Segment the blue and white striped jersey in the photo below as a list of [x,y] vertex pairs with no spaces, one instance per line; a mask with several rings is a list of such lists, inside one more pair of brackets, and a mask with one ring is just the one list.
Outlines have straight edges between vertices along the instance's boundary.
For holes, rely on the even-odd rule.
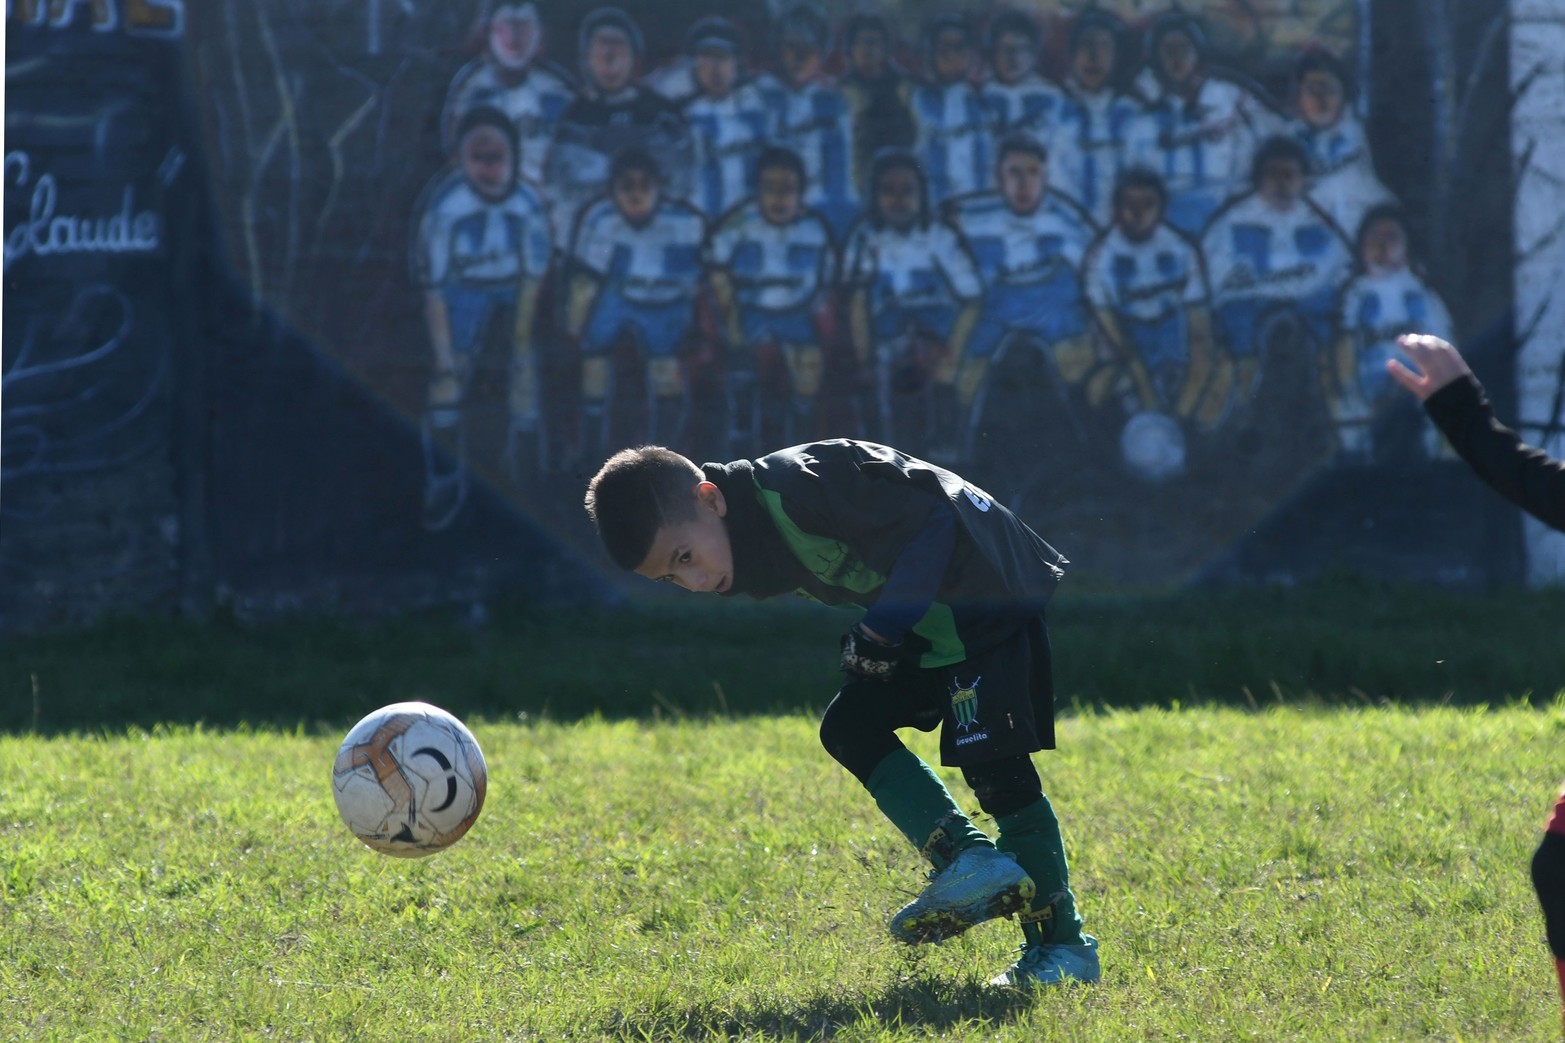
[[1392,357],[1409,364],[1409,359],[1396,343],[1396,337],[1409,332],[1427,333],[1449,340],[1454,339],[1450,315],[1441,298],[1409,268],[1391,272],[1359,274],[1344,289],[1338,320],[1340,332],[1352,338],[1356,352],[1359,389],[1366,399],[1374,402],[1391,389],[1390,378],[1385,369],[1385,362]]
[[971,251],[983,282],[991,290],[1021,290],[1054,280],[1066,273],[1078,274],[1087,248],[1096,231],[1075,204],[1051,192],[1030,215],[1013,212],[999,192],[985,192],[953,201],[950,205],[951,217]]
[[573,252],[577,261],[596,274],[621,297],[633,304],[661,305],[695,298],[703,278],[701,255],[705,236],[705,220],[697,210],[682,201],[664,198],[644,226],[637,228],[625,220],[609,198],[601,198],[584,211]]
[[[549,149],[559,117],[574,96],[573,90],[563,77],[535,62],[520,82],[508,85],[498,77],[491,63],[480,59],[471,62],[458,72],[449,91],[442,123],[443,133],[450,137],[464,114],[478,105],[488,105],[497,108],[510,118],[517,132],[520,150],[519,164],[522,177],[541,185]],[[448,151],[456,143],[446,140]]]
[[452,173],[430,191],[418,222],[414,258],[416,280],[429,290],[451,284],[517,284],[523,278],[541,279],[549,266],[552,247],[549,220],[541,196],[529,185],[521,182],[503,201],[491,202],[476,193],[459,173]]
[[739,85],[721,99],[697,93],[683,104],[683,114],[692,131],[695,147],[695,170],[692,203],[713,219],[726,212],[752,193],[755,162],[760,152],[774,137],[775,111],[758,86],[752,82]]
[[1112,228],[1090,247],[1084,265],[1086,297],[1093,307],[1145,325],[1163,322],[1184,312],[1188,307],[1208,302],[1209,292],[1200,255],[1195,245],[1164,223],[1145,242],[1131,242],[1118,227]]
[[757,87],[773,109],[776,143],[790,148],[799,154],[805,166],[807,181],[804,198],[807,205],[858,203],[859,195],[853,180],[853,119],[846,98],[831,81],[824,78],[814,80],[796,90],[774,77],[766,76],[757,79]]
[[1315,128],[1302,121],[1294,121],[1292,133],[1305,147],[1312,164],[1311,196],[1344,232],[1351,237],[1356,234],[1359,221],[1367,210],[1381,203],[1394,201],[1394,196],[1377,177],[1363,125],[1353,113],[1345,110],[1337,122],[1328,128]]
[[1065,98],[1065,90],[1034,72],[1010,85],[992,77],[979,87],[980,96],[993,115],[996,136],[1015,131],[1027,131],[1049,144]]
[[1300,299],[1334,291],[1347,280],[1353,262],[1349,245],[1329,217],[1305,197],[1284,213],[1275,209],[1253,193],[1215,215],[1201,241],[1216,302],[1237,298]]
[[751,200],[729,213],[715,229],[708,246],[708,264],[727,273],[733,285],[739,307],[777,312],[812,307],[835,278],[835,250],[824,219],[807,210],[794,223],[784,226],[771,225],[760,213],[758,205]]
[[1155,151],[1156,125],[1148,109],[1133,97],[1107,90],[1095,92],[1074,91],[1066,95],[1059,110],[1055,132],[1048,142],[1051,147],[1051,185],[1076,200],[1099,225],[1106,225],[1112,220],[1112,194],[1116,177],[1125,169],[1134,165],[1156,166],[1162,157]]
[[1229,80],[1210,77],[1203,82],[1193,100],[1168,93],[1152,102],[1148,110],[1153,123],[1153,151],[1148,157],[1150,164],[1163,178],[1170,194],[1169,214],[1171,222],[1191,233],[1201,232],[1199,223],[1227,198],[1246,189],[1253,155],[1269,121],[1264,106],[1250,91]]
[[871,311],[877,314],[887,307],[914,308],[950,306],[982,296],[982,280],[964,244],[953,229],[937,221],[903,234],[888,228],[876,229],[865,220],[854,229],[845,251],[844,276],[853,283],[871,289]]
[[924,170],[928,183],[931,202],[938,204],[946,199],[988,189],[994,184],[994,113],[980,96],[976,87],[964,80],[954,84],[921,83],[913,88],[909,104],[916,129],[915,152]]

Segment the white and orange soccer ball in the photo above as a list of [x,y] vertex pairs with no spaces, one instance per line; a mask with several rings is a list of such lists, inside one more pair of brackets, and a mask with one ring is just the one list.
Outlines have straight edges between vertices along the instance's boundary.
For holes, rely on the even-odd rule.
[[482,811],[487,787],[487,765],[475,737],[456,716],[425,702],[403,702],[385,706],[364,717],[349,732],[338,750],[333,769],[333,793],[341,819],[362,842],[378,852],[400,857],[423,857],[451,846],[468,831]]

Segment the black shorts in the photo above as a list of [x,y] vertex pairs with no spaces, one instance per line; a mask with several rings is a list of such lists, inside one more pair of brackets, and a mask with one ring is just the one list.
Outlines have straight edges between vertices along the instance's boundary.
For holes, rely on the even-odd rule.
[[967,767],[1039,750],[1055,750],[1055,686],[1049,652],[1049,633],[1040,614],[1006,642],[949,666],[905,671],[887,683],[878,682],[890,697],[907,701],[912,712],[905,724],[922,732],[941,728],[941,764],[950,767]]

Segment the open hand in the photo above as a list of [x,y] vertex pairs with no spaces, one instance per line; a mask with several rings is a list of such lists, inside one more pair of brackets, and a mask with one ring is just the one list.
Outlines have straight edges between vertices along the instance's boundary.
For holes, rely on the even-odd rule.
[[1404,334],[1398,338],[1398,343],[1417,368],[1417,372],[1396,359],[1387,360],[1386,367],[1389,375],[1399,384],[1417,397],[1420,402],[1425,401],[1437,391],[1470,372],[1470,368],[1454,346],[1439,337],[1426,334]]

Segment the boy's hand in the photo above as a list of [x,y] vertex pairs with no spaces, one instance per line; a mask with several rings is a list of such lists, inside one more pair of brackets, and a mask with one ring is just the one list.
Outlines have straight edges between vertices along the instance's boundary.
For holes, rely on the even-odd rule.
[[845,672],[858,677],[885,681],[890,679],[902,658],[902,647],[900,642],[892,644],[876,639],[861,623],[856,625],[842,638],[840,668]]
[[1470,372],[1470,368],[1454,346],[1441,338],[1424,334],[1404,334],[1398,338],[1398,343],[1417,367],[1417,373],[1396,359],[1387,359],[1386,368],[1392,378],[1411,393],[1422,403],[1437,391]]

